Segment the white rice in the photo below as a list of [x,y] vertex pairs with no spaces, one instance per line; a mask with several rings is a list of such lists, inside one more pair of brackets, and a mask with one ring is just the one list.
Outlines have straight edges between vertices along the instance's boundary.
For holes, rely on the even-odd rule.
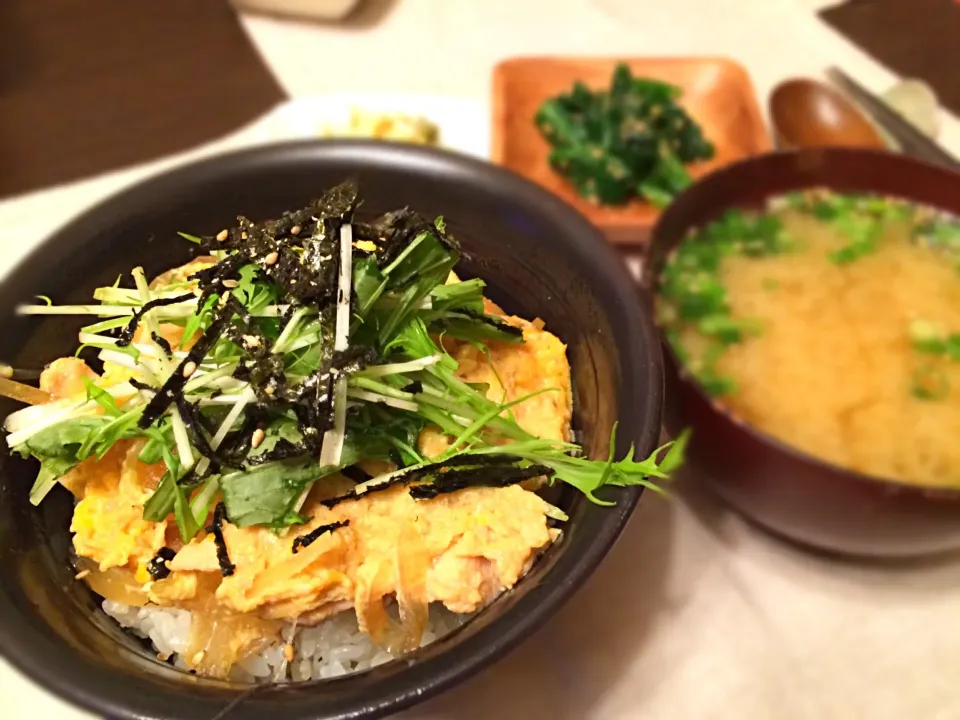
[[[353,611],[345,611],[328,619],[314,627],[297,627],[291,623],[282,630],[282,639],[259,653],[243,659],[234,666],[229,679],[240,682],[281,682],[331,678],[365,670],[392,660],[395,656],[375,645],[368,635],[359,630]],[[149,639],[160,657],[172,657],[176,667],[190,670],[181,657],[190,643],[191,613],[187,610],[149,605],[142,607],[130,606],[104,599],[103,610],[123,627],[140,637]],[[435,602],[430,609],[429,621],[420,646],[426,645],[454,630],[469,616],[453,614]],[[285,643],[293,643],[294,659],[289,664],[284,657]]]

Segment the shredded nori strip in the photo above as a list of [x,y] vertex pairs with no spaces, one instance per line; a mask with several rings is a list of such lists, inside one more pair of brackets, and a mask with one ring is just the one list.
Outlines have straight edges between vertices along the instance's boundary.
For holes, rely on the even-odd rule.
[[292,553],[296,554],[302,549],[310,545],[326,532],[331,532],[339,528],[349,526],[349,520],[344,520],[325,525],[321,525],[310,532],[295,538],[292,544]]
[[[241,216],[223,243],[207,237],[201,245],[209,250],[233,249],[237,252],[191,276],[201,288],[200,308],[212,294],[224,295],[224,280],[237,278],[241,269],[253,262],[258,265],[261,279],[274,283],[291,306],[280,320],[289,320],[296,305],[312,304],[333,306],[338,290],[340,226],[351,221],[358,201],[357,182],[348,181],[333,188],[305,208],[283,214],[280,219],[257,224]],[[295,413],[303,440],[299,445],[282,439],[273,450],[250,459],[253,465],[316,451],[322,446],[323,433],[333,425],[333,386],[339,374],[356,371],[373,358],[369,351],[336,354],[292,390],[287,388],[282,356],[269,353],[270,344],[244,306],[231,296],[216,313],[214,321],[147,405],[138,425],[149,428],[173,402],[178,405],[199,452],[223,465],[239,466],[232,453],[214,453],[205,439],[198,412],[188,411],[181,398],[186,381],[181,372],[188,361],[199,364],[223,334],[251,356],[238,366],[234,376],[249,382],[260,402],[269,402],[279,409],[290,408]],[[175,298],[153,301],[144,306],[140,314],[153,307],[193,298],[192,293]],[[260,342],[252,346],[244,341],[244,335],[256,337]],[[414,216],[406,210],[400,214],[409,226]],[[132,338],[138,314],[127,330]],[[419,218],[414,225],[418,228],[426,222]],[[160,344],[170,354],[169,342]],[[276,258],[265,260],[275,252]]]
[[[209,250],[234,249],[236,253],[217,264],[194,275],[204,293],[219,292],[221,280],[235,277],[241,267],[252,262],[258,265],[261,275],[280,289],[283,299],[292,303],[325,305],[335,302],[339,269],[339,231],[344,222],[351,222],[358,200],[358,189],[355,181],[347,181],[329,190],[302,210],[283,214],[279,220],[255,223],[244,217],[238,218],[238,227],[228,230],[228,238],[220,243],[207,238],[202,246]],[[291,231],[295,226],[301,228],[295,236]],[[269,264],[267,260],[274,252],[276,256]]]
[[490,326],[506,334],[519,338],[523,338],[523,329],[508,323],[498,316],[477,312],[464,308],[460,308],[456,312],[466,315],[472,319]]
[[438,474],[433,483],[418,485],[410,488],[410,496],[416,500],[432,499],[441,494],[453,492],[470,487],[505,487],[531,478],[553,474],[552,468],[541,465],[532,465],[525,468],[511,467],[484,467],[461,470],[450,470]]
[[199,453],[218,465],[238,469],[243,467],[242,460],[239,460],[227,453],[220,452],[220,449],[214,450],[207,439],[207,434],[212,434],[205,426],[197,404],[190,403],[181,395],[176,398],[175,402],[185,426],[191,443]]
[[[258,327],[254,317],[235,298],[230,297],[221,310],[231,317],[231,322],[222,333],[232,342],[242,349],[250,356],[248,360],[239,363],[233,375],[236,379],[249,382],[261,403],[273,402],[279,398],[266,392],[267,387],[282,391],[287,384],[282,355],[274,354],[270,351],[272,341],[264,335]],[[281,327],[288,322],[294,308],[291,306],[281,319]],[[246,337],[252,337],[257,340],[252,344],[247,343]]]
[[415,481],[418,478],[412,478],[403,473],[399,473],[388,480],[369,488],[362,492],[352,491],[345,494],[334,497],[321,500],[320,503],[326,507],[331,508],[343,502],[355,500],[362,498],[371,493],[382,491],[400,484],[404,484]]
[[208,470],[201,476],[197,474],[195,466],[181,477],[176,480],[176,484],[184,488],[189,489],[199,486],[209,475],[219,473],[220,469],[218,464],[215,460],[210,463]]
[[234,564],[230,560],[223,535],[223,524],[226,519],[226,509],[225,504],[221,501],[217,505],[214,511],[212,525],[207,528],[207,531],[213,534],[217,551],[218,563],[222,576],[227,577],[233,575],[236,569]]
[[[465,308],[458,308],[451,314],[449,319],[454,320],[461,315],[463,318],[487,325],[501,333],[519,339],[523,339],[523,329],[508,323],[501,318],[497,316],[475,311]],[[444,326],[444,319],[440,318],[438,325]]]
[[117,344],[118,347],[124,347],[129,346],[132,341],[138,325],[144,314],[157,307],[181,303],[195,298],[191,292],[186,294],[168,298],[160,298],[149,301],[134,313],[130,321],[124,328],[118,337]]
[[[459,245],[443,228],[408,209],[388,213],[370,223],[355,223],[354,216],[359,200],[355,180],[334,187],[302,209],[283,213],[279,219],[256,223],[242,216],[224,234],[204,238],[199,246],[208,251],[235,251],[214,265],[190,275],[199,287],[198,309],[210,304],[210,297],[220,296],[220,304],[212,304],[212,322],[161,388],[142,387],[154,391],[138,423],[144,429],[156,423],[173,403],[178,408],[193,446],[211,462],[207,476],[225,467],[236,468],[315,454],[321,450],[324,433],[333,426],[333,391],[337,378],[354,372],[379,359],[376,350],[356,345],[344,352],[332,352],[333,315],[339,291],[340,231],[344,223],[353,223],[354,239],[371,239],[377,248],[376,263],[383,268],[396,260],[416,239],[426,233],[447,248],[459,252]],[[238,364],[233,377],[247,381],[258,399],[244,408],[242,427],[229,433],[215,451],[209,446],[213,428],[208,428],[198,406],[185,400],[183,369],[189,362],[201,363],[222,337],[237,345],[247,357]],[[320,311],[321,357],[309,359],[315,370],[293,386],[288,386],[284,356],[271,353],[272,342],[260,328],[266,326],[227,290],[249,270],[255,264],[257,282],[270,284],[276,290],[275,301],[289,304],[277,323],[283,329],[298,307],[311,306]],[[269,451],[250,456],[252,431],[283,414],[295,416],[301,439],[298,443],[281,437]],[[421,479],[443,468],[496,464],[496,459],[476,456],[402,473],[374,490]],[[224,576],[233,572],[220,531],[227,507],[220,502],[215,511],[212,531],[218,544],[218,556]],[[156,306],[192,300],[193,293],[152,302],[143,307],[124,330],[120,345],[129,344],[141,314]],[[188,488],[200,484],[204,479],[191,470],[177,483]],[[172,356],[171,344],[154,335],[159,346]],[[415,382],[411,387],[419,393],[423,385]],[[497,325],[506,332],[520,331]]]
[[408,208],[403,208],[383,215],[370,223],[354,223],[354,236],[359,239],[369,240],[382,244],[377,259],[377,265],[381,268],[387,267],[421,234],[428,233],[434,236],[445,247],[456,252],[460,250],[459,245],[454,238],[441,230],[434,224]]
[[230,467],[243,468],[245,460],[253,460],[256,456],[252,458],[247,457],[252,447],[252,438],[254,431],[258,428],[262,428],[269,424],[271,417],[269,409],[265,404],[251,403],[244,408],[244,420],[240,427],[227,434],[216,451],[217,456],[225,459],[224,463]]
[[149,561],[146,566],[146,570],[155,581],[168,577],[171,571],[166,563],[173,560],[176,554],[174,550],[168,547],[161,547],[154,558]]
[[188,379],[183,374],[183,369],[186,364],[192,362],[198,365],[217,341],[227,322],[226,316],[221,315],[212,324],[187,354],[171,375],[148,403],[138,423],[140,429],[146,429],[158,420],[178,395],[182,395],[182,390]]
[[469,466],[515,465],[517,463],[522,461],[522,458],[509,453],[489,453],[481,454],[463,453],[452,457],[442,462],[433,464],[430,468],[451,468]]
[[275,406],[289,408],[296,416],[302,440],[299,444],[280,439],[271,451],[249,458],[248,464],[255,465],[320,452],[324,433],[333,426],[333,390],[338,375],[355,373],[376,359],[376,351],[357,346],[341,352],[334,352],[329,360],[319,369],[306,378],[294,388],[280,388],[274,392]]
[[399,225],[404,222],[406,218],[414,213],[408,208],[388,212],[369,222],[353,222],[353,229],[354,237],[359,240],[371,241],[378,245],[382,245],[391,240]]
[[151,336],[155,343],[169,356],[173,355],[173,351],[168,341],[157,333],[153,332]]
[[310,453],[310,449],[302,443],[294,443],[284,438],[280,438],[270,451],[249,457],[246,460],[247,466],[254,466],[282,460],[287,460],[304,456]]
[[226,279],[235,279],[241,267],[248,263],[248,259],[238,253],[228,256],[214,265],[197,271],[190,276],[190,280],[196,280],[202,293],[197,306],[202,307],[209,295],[223,293],[222,281]]
[[[447,474],[467,472],[456,468],[472,468],[486,471],[497,470],[496,466],[507,466],[515,472],[522,470],[515,465],[523,459],[506,453],[478,455],[464,453],[439,462],[398,472],[387,480],[358,492],[354,490],[345,494],[321,500],[321,504],[329,508],[346,501],[359,499],[371,493],[388,489],[397,485],[413,483],[431,476],[439,478]],[[536,473],[526,477],[533,477],[551,473],[551,469],[540,466],[532,466],[539,468]]]

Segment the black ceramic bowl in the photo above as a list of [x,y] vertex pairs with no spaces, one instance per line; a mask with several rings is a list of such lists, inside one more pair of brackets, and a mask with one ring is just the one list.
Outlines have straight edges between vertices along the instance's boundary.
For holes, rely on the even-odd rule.
[[[567,345],[573,372],[576,425],[590,457],[605,457],[613,424],[619,420],[618,448],[636,442],[641,456],[653,451],[658,439],[663,382],[659,344],[649,315],[641,309],[625,269],[598,231],[568,206],[527,181],[491,165],[449,153],[401,145],[320,141],[267,147],[206,160],[151,179],[100,204],[49,239],[0,285],[3,333],[0,337],[0,358],[17,366],[34,367],[74,351],[80,319],[14,318],[13,306],[42,293],[64,303],[86,300],[94,288],[141,264],[150,275],[187,261],[191,246],[175,236],[178,230],[212,234],[232,222],[238,212],[260,220],[297,206],[348,176],[359,178],[366,215],[408,205],[429,216],[442,214],[465,250],[464,271],[488,280],[489,294],[509,311],[542,318]],[[571,517],[561,542],[546,553],[526,578],[457,632],[406,658],[345,679],[251,689],[187,675],[160,663],[98,610],[97,598],[73,577],[68,565],[70,497],[62,490],[34,510],[26,498],[35,468],[29,462],[5,458],[0,477],[0,652],[16,667],[60,696],[110,718],[174,719],[337,718],[379,717],[413,704],[448,687],[501,656],[543,622],[590,575],[616,539],[640,494],[638,489],[610,491],[615,507],[599,507],[569,491],[559,500]]]
[[[661,333],[665,354],[666,394],[665,423],[671,434],[688,425],[694,429],[688,452],[688,466],[733,507],[766,528],[806,545],[829,551],[861,556],[898,557],[936,553],[960,548],[960,490],[939,490],[877,479],[830,465],[788,446],[724,413],[685,371]],[[891,153],[840,148],[773,153],[752,158],[716,171],[693,185],[668,208],[655,228],[643,284],[655,292],[668,253],[694,228],[703,226],[730,208],[759,208],[767,198],[803,188],[826,187],[836,191],[863,191],[900,196],[960,214],[960,174]]]

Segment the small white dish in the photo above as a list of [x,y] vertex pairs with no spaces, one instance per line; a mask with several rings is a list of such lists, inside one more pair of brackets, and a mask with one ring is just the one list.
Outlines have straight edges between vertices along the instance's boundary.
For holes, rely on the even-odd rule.
[[348,126],[353,110],[376,113],[399,113],[411,116],[421,116],[438,126],[440,134],[439,143],[441,147],[485,159],[490,158],[490,136],[489,111],[483,103],[463,98],[423,95],[333,94],[298,98],[282,104],[270,113],[259,125],[265,135],[261,139],[266,142],[329,136],[326,130]]

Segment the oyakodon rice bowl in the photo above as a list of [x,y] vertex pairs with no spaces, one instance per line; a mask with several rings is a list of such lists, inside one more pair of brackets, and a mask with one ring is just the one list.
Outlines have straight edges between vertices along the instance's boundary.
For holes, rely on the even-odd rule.
[[483,280],[460,281],[453,272],[460,249],[440,218],[430,223],[409,210],[393,211],[368,224],[353,220],[358,189],[346,182],[303,209],[258,224],[245,219],[209,238],[183,235],[201,248],[197,259],[148,283],[141,268],[132,270],[133,287],[99,287],[90,306],[39,304],[19,308],[25,314],[90,314],[100,319],[80,331],[79,343],[98,352],[99,373],[77,358],[63,358],[46,367],[38,390],[7,381],[4,392],[31,405],[7,417],[8,445],[42,464],[30,497],[36,505],[59,483],[77,497],[71,528],[79,578],[105,599],[104,609],[123,625],[150,638],[159,656],[200,675],[245,680],[318,679],[360,670],[422,645],[458,624],[456,615],[475,613],[519,581],[541,552],[559,537],[567,517],[537,492],[560,480],[592,498],[602,485],[650,485],[681,461],[683,440],[642,460],[590,461],[572,441],[570,371],[563,343],[539,322],[509,316],[483,296]]

